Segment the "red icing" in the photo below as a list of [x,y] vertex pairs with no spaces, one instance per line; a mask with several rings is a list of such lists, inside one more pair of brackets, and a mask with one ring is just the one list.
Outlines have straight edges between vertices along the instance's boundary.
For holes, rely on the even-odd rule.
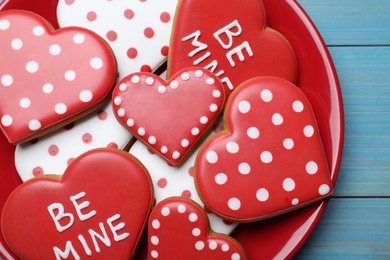
[[[14,252],[22,259],[55,259],[54,247],[65,252],[66,243],[72,243],[75,252],[69,252],[69,259],[73,259],[76,253],[82,259],[87,258],[88,248],[90,256],[94,259],[130,259],[134,253],[146,223],[148,215],[153,203],[153,195],[152,184],[145,168],[141,165],[127,153],[114,149],[98,149],[87,152],[76,159],[68,168],[60,181],[46,177],[36,178],[19,186],[9,197],[4,206],[2,218],[2,227],[5,239]],[[103,241],[96,236],[97,245],[100,250],[98,254],[90,230],[104,237]],[[84,237],[87,246],[83,246],[81,242]],[[64,210],[63,217],[59,212],[60,208]],[[35,206],[30,206],[33,201]]]
[[235,221],[252,221],[269,217],[280,214],[322,199],[332,194],[333,188],[317,125],[309,103],[304,95],[296,86],[280,78],[267,77],[250,79],[239,86],[231,96],[224,114],[224,130],[210,138],[199,152],[195,166],[195,180],[199,194],[207,207],[221,217]]
[[41,17],[33,13],[20,10],[1,11],[0,20],[10,25],[0,31],[2,55],[0,62],[0,126],[10,143],[15,143],[27,140],[31,136],[54,125],[62,125],[69,119],[102,102],[111,89],[116,77],[116,62],[111,50],[105,41],[91,31],[79,28],[66,28],[53,31],[52,27]]
[[256,76],[276,76],[295,82],[297,75],[297,64],[293,50],[285,38],[267,26],[265,10],[261,0],[232,0],[220,1],[198,0],[179,1],[178,9],[175,19],[170,50],[170,56],[168,60],[168,76],[183,68],[196,65],[197,66],[206,67],[219,76],[228,93],[244,81]]
[[195,144],[214,123],[222,111],[225,97],[223,87],[217,78],[209,71],[198,68],[189,68],[179,72],[166,82],[156,75],[149,73],[135,73],[131,74],[118,83],[114,90],[112,100],[113,109],[116,117],[129,131],[172,165],[179,165]]
[[215,233],[209,229],[209,224],[206,214],[199,205],[192,201],[184,198],[174,197],[159,202],[151,213],[148,224],[148,259],[242,259],[246,259],[245,253],[241,246],[232,238],[228,236]]

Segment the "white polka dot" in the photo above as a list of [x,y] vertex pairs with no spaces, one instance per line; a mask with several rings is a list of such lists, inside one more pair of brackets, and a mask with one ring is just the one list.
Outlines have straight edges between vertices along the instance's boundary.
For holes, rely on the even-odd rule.
[[64,76],[67,81],[71,81],[75,80],[76,76],[76,72],[72,70],[69,70],[65,72]]
[[73,37],[73,42],[76,44],[80,44],[84,43],[85,39],[85,35],[81,33],[76,33]]
[[241,205],[241,203],[239,199],[237,198],[233,198],[235,197],[231,198],[228,201],[228,206],[230,209],[235,211],[240,209]]
[[175,150],[172,154],[172,158],[175,159],[175,160],[180,158],[180,152],[176,151]]
[[26,108],[30,107],[31,103],[31,100],[30,99],[25,97],[26,98],[22,98],[19,103],[22,108]]
[[191,77],[191,75],[187,72],[183,72],[181,75],[181,79],[184,81],[186,81],[190,79]]
[[12,85],[13,83],[13,77],[11,75],[7,74],[5,75],[3,75],[1,79],[1,84],[6,87],[8,87]]
[[185,139],[184,138],[181,142],[181,146],[184,147],[184,148],[189,146],[189,140]]
[[193,213],[192,212],[189,216],[189,221],[191,222],[195,222],[199,219],[198,218],[197,214]]
[[330,187],[326,184],[322,184],[319,188],[318,192],[319,192],[320,195],[325,195],[329,193],[330,191]]
[[154,258],[158,258],[159,254],[158,255],[158,251],[154,250],[151,251],[151,256]]
[[48,94],[49,94],[53,91],[54,87],[51,83],[45,83],[42,88],[43,93]]
[[120,117],[124,117],[126,113],[124,109],[122,108],[121,108],[117,110],[117,115]]
[[154,84],[154,78],[152,77],[146,77],[145,79],[145,83],[150,86]]
[[215,164],[218,160],[218,154],[214,151],[210,151],[206,153],[206,160],[211,164]]
[[155,136],[149,136],[148,141],[149,144],[154,145],[156,144],[156,140],[157,141]]
[[304,130],[304,135],[309,138],[310,137],[312,137],[314,133],[314,129],[313,126],[309,125],[307,125],[306,127],[305,125],[303,132]]
[[8,20],[2,19],[4,20],[0,20],[0,30],[6,30],[10,27],[10,23],[9,20]]
[[304,107],[303,103],[301,101],[297,100],[293,102],[292,107],[294,111],[298,113],[303,111]]
[[30,130],[35,131],[41,128],[41,124],[38,120],[34,119],[32,120],[28,123],[28,125]]
[[195,136],[199,134],[200,132],[199,128],[195,127],[191,129],[191,134]]
[[168,216],[170,213],[170,209],[167,207],[163,207],[161,210],[161,214],[164,216]]
[[160,150],[162,152],[160,153],[166,154],[168,152],[168,148],[166,146],[162,146]]
[[250,165],[248,163],[244,162],[242,163],[240,163],[238,167],[238,170],[241,174],[246,175],[250,173],[251,169]]
[[230,248],[228,244],[223,244],[221,247],[222,251],[227,252]]
[[295,198],[294,198],[291,203],[293,206],[294,204],[294,206],[299,204],[299,199]]
[[284,190],[289,192],[290,191],[294,190],[295,188],[295,182],[294,180],[290,178],[286,178],[283,182],[283,188]]
[[27,72],[32,73],[36,73],[39,69],[39,64],[35,61],[29,61],[26,65],[26,67],[25,67],[27,71]]
[[220,98],[222,94],[221,95],[221,91],[217,90],[213,90],[212,95],[214,98]]
[[196,72],[195,70],[195,76],[198,78],[202,77],[204,74],[205,73],[201,70],[197,70]]
[[82,90],[79,95],[79,99],[83,102],[86,102],[84,103],[91,101],[93,97],[93,95],[91,91],[87,90]]
[[208,85],[212,85],[215,84],[215,79],[213,78],[208,78],[206,81],[206,82]]
[[272,123],[275,125],[281,125],[283,123],[283,119],[282,115],[278,114],[280,113],[275,113],[274,115],[273,113],[272,119]]
[[160,224],[159,220],[156,219],[152,221],[152,227],[155,229],[159,229],[160,228]]
[[205,245],[203,241],[197,241],[195,244],[195,248],[199,251],[204,249]]
[[257,200],[262,201],[260,202],[264,202],[267,201],[269,197],[269,193],[267,189],[263,188],[261,188],[257,190],[256,195]]
[[194,228],[192,231],[192,235],[195,236],[199,236],[201,234],[201,230],[198,228]]
[[43,27],[41,26],[35,26],[33,29],[33,34],[36,36],[41,36],[43,35],[45,31]]
[[11,48],[15,50],[19,50],[23,47],[23,43],[21,39],[17,38],[16,38],[12,40],[11,43]]
[[313,174],[317,173],[318,169],[318,167],[317,163],[313,161],[309,161],[306,165],[306,172],[309,174]]
[[271,152],[267,151],[263,151],[260,155],[260,160],[264,163],[271,163],[273,159],[273,156]]
[[172,81],[171,81],[169,85],[171,89],[177,89],[179,86],[179,82],[174,80]]
[[267,89],[265,89],[261,91],[260,95],[261,99],[265,102],[269,102],[272,101],[273,97],[273,95],[271,91]]
[[[125,83],[121,83],[119,86],[119,90],[122,92],[123,92],[127,91],[128,87],[129,86]],[[132,80],[134,78],[133,76]]]
[[54,44],[50,46],[49,49],[49,53],[54,56],[59,55],[61,52],[61,46],[57,44]]
[[231,257],[231,260],[240,260],[240,254],[236,253],[233,253]]
[[209,107],[210,112],[216,112],[218,109],[218,105],[214,104],[211,104]]
[[235,142],[231,141],[226,144],[226,148],[229,153],[234,154],[238,152],[239,150],[239,145]]
[[238,105],[238,110],[242,113],[244,114],[249,112],[251,108],[251,106],[249,102],[245,100],[241,101]]
[[208,121],[208,117],[206,116],[202,116],[199,121],[200,121],[201,124],[206,124]]
[[254,127],[250,127],[249,129],[248,127],[247,133],[248,137],[252,139],[257,139],[260,135],[260,130],[259,132],[258,128]]
[[134,120],[131,118],[129,118],[126,122],[126,123],[129,127],[133,127],[134,125]]
[[13,118],[9,115],[3,115],[1,121],[2,125],[6,127],[10,126],[10,124],[11,126],[13,122]]
[[122,98],[120,96],[116,96],[114,99],[114,104],[118,106],[121,105],[122,101]]
[[163,85],[159,86],[157,90],[159,94],[165,94],[167,90],[168,89],[164,86]]
[[59,104],[56,104],[54,109],[57,114],[62,114],[66,113],[67,109],[67,106],[66,105],[62,103],[57,103]]
[[145,128],[141,127],[139,127],[137,133],[139,134],[137,135],[143,136],[147,133],[146,132]]
[[178,208],[177,207],[179,213],[183,213],[186,212],[186,206],[184,205],[179,205]]
[[215,177],[214,179],[215,181],[218,185],[222,185],[226,183],[228,179],[227,175],[223,173],[218,173]]
[[[138,84],[140,82],[141,78],[137,75],[133,75],[131,78],[131,82],[134,84]],[[120,91],[125,91],[127,90],[127,86],[126,84],[126,89]],[[126,83],[121,83],[124,84]]]
[[102,68],[104,64],[102,59],[98,57],[95,57],[90,60],[90,64],[91,68],[95,69],[96,70],[100,69]]
[[209,242],[209,249],[211,250],[215,250],[216,249],[218,245],[216,241],[213,240]]
[[283,145],[285,149],[290,150],[294,147],[294,143],[293,139],[289,138],[287,138],[283,141]]
[[158,245],[159,243],[159,238],[156,236],[152,236],[151,239],[150,238],[152,244],[154,245]]

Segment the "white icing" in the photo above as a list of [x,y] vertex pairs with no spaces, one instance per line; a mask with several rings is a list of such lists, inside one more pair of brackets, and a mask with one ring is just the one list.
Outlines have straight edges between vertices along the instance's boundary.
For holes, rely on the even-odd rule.
[[71,253],[75,260],[79,260],[81,259],[79,255],[77,253],[73,246],[71,241],[67,241],[66,244],[65,250],[63,251],[61,251],[57,246],[53,247],[54,255],[55,253],[56,260],[64,259],[68,259],[68,258],[70,254]]
[[[72,226],[74,222],[74,218],[73,214],[64,212],[64,206],[60,203],[53,203],[47,207],[49,213],[53,221],[58,232],[62,232],[68,229]],[[61,225],[59,221],[65,218],[68,218],[69,220],[67,224],[63,226],[64,225]],[[57,210],[57,214],[53,213]]]
[[101,252],[99,245],[97,241],[97,238],[102,242],[108,247],[112,246],[111,245],[111,242],[109,237],[108,236],[103,223],[101,222],[100,221],[99,226],[101,231],[103,235],[100,234],[91,229],[87,230],[90,235],[94,245],[95,249],[96,252],[99,253]]
[[71,197],[70,198],[76,210],[76,212],[78,216],[81,221],[84,221],[96,215],[96,211],[94,210],[90,211],[89,213],[85,214],[82,213],[81,210],[87,208],[90,204],[90,202],[88,201],[81,202],[80,204],[77,203],[77,199],[78,200],[86,195],[86,193],[85,192],[81,192]]
[[[233,44],[233,36],[237,36],[241,35],[242,32],[242,28],[239,23],[238,20],[234,20],[234,21],[222,28],[217,31],[213,34],[214,37],[220,44],[226,50],[231,48]],[[228,43],[224,43],[220,36],[221,34],[225,34],[226,35],[228,39]],[[235,31],[232,31],[233,28],[235,28]]]

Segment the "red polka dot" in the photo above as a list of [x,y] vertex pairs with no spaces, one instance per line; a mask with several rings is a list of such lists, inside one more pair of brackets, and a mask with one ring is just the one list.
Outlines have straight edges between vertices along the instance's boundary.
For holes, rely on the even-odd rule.
[[88,12],[86,17],[88,21],[92,22],[96,20],[97,16],[97,14],[93,11],[89,11],[91,12]]
[[108,116],[106,111],[102,110],[100,110],[97,115],[98,119],[102,120],[103,121],[107,119],[107,115]]
[[40,140],[38,138],[35,138],[29,141],[31,144],[35,144]]
[[132,19],[134,16],[134,12],[130,9],[126,9],[124,12],[124,14],[125,18],[130,19]]
[[118,148],[118,145],[116,143],[112,142],[108,144],[107,147],[110,148]]
[[69,158],[67,161],[67,165],[69,165],[76,159],[74,158]]
[[52,156],[56,156],[58,154],[59,150],[58,146],[54,145],[50,145],[50,147],[48,149],[48,153]]
[[203,206],[203,208],[205,212],[205,213],[209,214],[212,213],[206,206]]
[[164,178],[162,178],[157,181],[157,186],[161,188],[165,188],[167,184],[167,180]]
[[127,51],[127,56],[131,59],[135,59],[137,57],[138,53],[137,49],[135,48],[129,48]]
[[220,124],[218,124],[214,126],[214,129],[213,129],[215,133],[216,133],[220,132],[223,128],[224,127]]
[[169,47],[168,46],[164,46],[161,48],[161,52],[162,56],[166,56],[164,57],[168,56]]
[[227,220],[223,220],[223,223],[226,225],[231,225],[234,223],[232,222]]
[[155,154],[151,149],[147,148],[148,153],[153,155],[154,154]]
[[194,175],[194,167],[190,167],[188,171],[188,173],[192,178]]
[[92,140],[92,135],[89,133],[85,133],[82,137],[82,141],[86,144],[90,143]]
[[39,176],[43,175],[44,172],[43,171],[42,167],[36,166],[38,167],[35,167],[32,171],[33,176]]
[[191,194],[192,195],[190,191],[188,190],[184,190],[181,195],[182,196],[187,198],[191,198]]
[[141,2],[146,2],[148,0],[138,0]]
[[154,35],[154,30],[152,28],[148,27],[146,29],[145,27],[144,33],[145,37],[150,38],[152,38]]
[[65,0],[65,2],[67,5],[71,5],[76,1],[74,0]]
[[117,38],[117,34],[116,32],[111,30],[112,31],[108,31],[106,34],[106,38],[110,41],[115,41]]
[[143,72],[152,72],[152,70],[150,66],[148,65],[145,65],[141,66],[141,67],[140,71]]
[[64,126],[65,131],[66,130],[69,130],[73,128],[75,124],[74,123],[73,121],[72,123],[70,123]]
[[163,12],[162,14],[161,12],[160,19],[163,23],[167,23],[169,22],[171,18],[169,13],[167,12]]

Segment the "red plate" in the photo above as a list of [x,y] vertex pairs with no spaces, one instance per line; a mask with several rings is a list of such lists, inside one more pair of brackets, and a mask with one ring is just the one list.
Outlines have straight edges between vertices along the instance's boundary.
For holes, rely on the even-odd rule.
[[[304,92],[311,103],[316,115],[328,161],[333,182],[336,182],[341,159],[344,133],[344,119],[341,93],[335,69],[328,51],[320,35],[310,19],[295,0],[263,0],[267,13],[268,24],[280,32],[290,41],[297,55],[299,68],[298,85]],[[249,259],[268,259],[275,258],[282,259],[290,257],[302,246],[313,230],[321,216],[328,202],[324,201],[277,217],[249,224],[240,224],[233,235],[243,246],[247,252]],[[14,147],[8,143],[1,134],[0,139],[0,204],[1,210],[6,199],[12,190],[21,183],[14,166]],[[0,10],[13,9],[25,9],[38,13],[50,21],[54,26],[57,22],[55,16],[57,0],[37,0],[33,1],[17,0],[4,0],[0,6]],[[13,256],[0,233],[0,257],[11,260]]]

